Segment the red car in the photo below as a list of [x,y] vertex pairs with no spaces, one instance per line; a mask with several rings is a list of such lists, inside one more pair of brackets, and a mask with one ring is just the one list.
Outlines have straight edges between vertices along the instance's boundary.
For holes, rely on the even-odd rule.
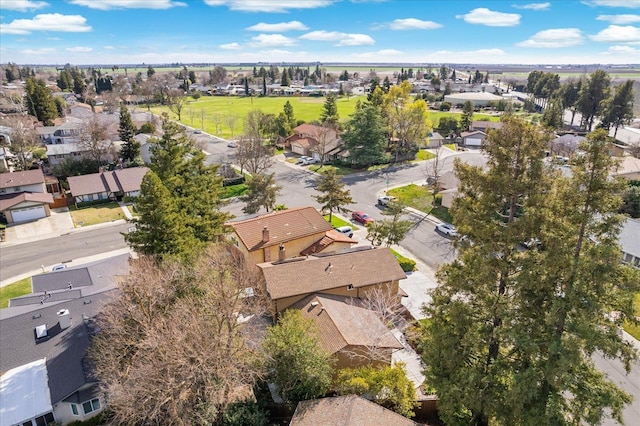
[[370,216],[365,213],[361,211],[356,211],[352,212],[352,219],[364,225],[366,225],[369,223],[375,221]]

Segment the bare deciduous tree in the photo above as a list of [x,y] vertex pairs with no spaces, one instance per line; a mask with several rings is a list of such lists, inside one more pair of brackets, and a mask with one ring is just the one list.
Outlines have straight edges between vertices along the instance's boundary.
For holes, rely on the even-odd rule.
[[238,119],[237,115],[229,114],[224,117],[225,124],[226,123],[230,130],[231,135],[232,139],[234,135],[235,126],[237,123]]
[[168,92],[168,106],[171,111],[176,115],[179,122],[181,119],[181,114],[183,109],[187,102],[187,99],[182,89],[173,89]]
[[314,136],[317,142],[313,149],[318,155],[320,159],[321,168],[326,160],[326,156],[329,151],[335,147],[335,142],[337,138],[336,132],[333,128],[326,126],[320,126],[315,129]]
[[107,127],[95,116],[84,123],[80,131],[80,139],[79,146],[88,152],[91,158],[96,161],[99,168],[106,159],[109,153],[113,150],[113,146],[111,142],[108,138],[108,134]]
[[114,414],[115,424],[163,424],[186,425],[218,424],[226,407],[238,390],[253,384],[258,376],[256,358],[259,353],[259,344],[264,328],[259,320],[267,308],[261,293],[261,281],[256,269],[245,263],[243,256],[233,247],[225,244],[211,245],[193,265],[170,262],[157,263],[155,259],[143,257],[133,262],[131,274],[120,281],[120,295],[103,312],[98,320],[101,331],[93,340],[90,356],[104,392],[109,396],[109,405]]
[[14,164],[22,170],[28,170],[33,162],[32,152],[41,145],[41,143],[35,131],[32,120],[28,117],[14,116],[9,116],[1,123],[11,128],[10,139],[10,151],[18,157],[19,164]]
[[443,149],[441,145],[434,151],[435,157],[425,162],[424,171],[426,178],[427,184],[431,186],[433,196],[432,207],[436,207],[436,197],[441,188],[441,176],[444,166]]

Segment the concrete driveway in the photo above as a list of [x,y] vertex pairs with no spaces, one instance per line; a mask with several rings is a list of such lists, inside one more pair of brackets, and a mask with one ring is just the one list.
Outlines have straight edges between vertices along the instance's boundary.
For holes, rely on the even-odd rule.
[[7,226],[5,234],[5,241],[0,244],[3,246],[10,246],[58,236],[71,231],[74,227],[68,208],[64,207],[51,210],[51,216],[34,221]]

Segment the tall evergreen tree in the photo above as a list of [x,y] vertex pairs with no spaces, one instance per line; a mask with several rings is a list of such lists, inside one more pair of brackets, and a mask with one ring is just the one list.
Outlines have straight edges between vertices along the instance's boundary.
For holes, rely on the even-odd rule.
[[321,114],[320,120],[323,125],[334,128],[338,128],[338,124],[339,117],[337,105],[337,98],[335,94],[329,93],[326,97]]
[[342,137],[349,152],[349,159],[354,165],[361,166],[365,166],[378,163],[384,161],[387,141],[383,120],[379,109],[372,105],[366,103],[355,111],[347,125],[347,130]]
[[471,101],[467,100],[463,105],[463,111],[460,120],[460,130],[464,132],[469,131],[470,128],[473,121],[474,105]]
[[27,107],[29,114],[34,116],[45,125],[49,126],[53,125],[53,120],[58,117],[58,111],[51,92],[46,86],[45,80],[40,79],[28,78],[25,83]]
[[289,75],[287,72],[287,69],[285,68],[282,73],[280,85],[283,86],[290,86],[291,82]]
[[602,114],[603,101],[607,99],[610,89],[610,78],[607,72],[603,70],[597,70],[588,77],[582,85],[577,103],[577,108],[582,116],[582,127],[590,131],[592,130],[594,119]]
[[121,106],[120,110],[119,133],[120,140],[124,142],[121,149],[120,154],[122,158],[125,162],[132,162],[140,156],[140,143],[134,139],[136,131],[135,125],[133,123],[130,112],[128,110],[125,106]]
[[616,136],[619,127],[629,123],[633,120],[634,116],[633,106],[634,95],[633,80],[627,80],[626,82],[615,87],[614,92],[609,99],[604,102],[602,121],[602,125],[607,129],[613,126],[614,130],[614,137]]
[[268,95],[267,94],[266,75],[263,75],[262,86],[262,95],[264,96]]
[[[623,342],[617,331],[620,322],[634,315],[632,299],[640,284],[639,274],[620,264],[616,237],[621,218],[614,213],[619,204],[617,183],[608,179],[612,159],[606,154],[606,135],[603,131],[589,136],[589,142],[582,147],[586,153],[573,168],[573,178],[564,178],[543,164],[544,153],[550,136],[518,119],[508,116],[502,129],[489,133],[485,147],[489,160],[487,170],[458,163],[455,167],[460,180],[460,197],[455,200],[452,211],[458,230],[466,239],[457,242],[460,258],[438,271],[440,285],[433,294],[433,303],[426,309],[432,318],[427,331],[424,357],[428,383],[437,389],[441,415],[446,423],[479,425],[498,424],[521,424],[524,418],[528,424],[599,424],[607,409],[617,419],[629,398],[594,367],[591,357],[597,350],[628,363],[635,351]],[[518,244],[532,237],[540,238],[541,247],[526,251],[517,250]]]
[[570,110],[572,114],[571,119],[570,125],[573,126],[575,115],[577,111],[577,103],[581,89],[582,79],[578,80],[577,82],[571,79],[569,79],[562,85],[560,91],[562,99],[563,107]]
[[275,174],[273,173],[269,174],[264,173],[255,175],[248,181],[248,190],[246,194],[240,197],[241,201],[245,202],[246,206],[242,209],[245,214],[253,214],[258,212],[263,206],[267,212],[275,209],[277,196],[279,194],[281,187],[275,184]]
[[283,108],[284,115],[286,116],[289,127],[292,129],[296,127],[296,121],[293,108],[290,102],[287,100],[284,105]]
[[348,210],[343,206],[355,203],[351,197],[349,189],[345,188],[345,184],[336,173],[335,169],[331,169],[326,171],[319,179],[315,189],[323,195],[313,196],[317,202],[321,204],[321,211],[329,211],[329,220],[331,223],[333,211],[338,212],[346,213]]

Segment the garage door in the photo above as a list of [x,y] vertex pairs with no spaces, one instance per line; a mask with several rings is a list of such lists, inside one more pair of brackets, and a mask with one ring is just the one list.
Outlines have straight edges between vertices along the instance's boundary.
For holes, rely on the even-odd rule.
[[292,144],[291,146],[292,152],[301,155],[305,155],[305,148],[300,145],[296,145]]
[[22,209],[13,210],[11,211],[13,220],[15,222],[19,222],[33,220],[46,217],[46,214],[44,206],[40,206],[38,207],[34,207]]
[[476,138],[467,138],[465,141],[467,146],[481,146],[482,142],[482,139]]

